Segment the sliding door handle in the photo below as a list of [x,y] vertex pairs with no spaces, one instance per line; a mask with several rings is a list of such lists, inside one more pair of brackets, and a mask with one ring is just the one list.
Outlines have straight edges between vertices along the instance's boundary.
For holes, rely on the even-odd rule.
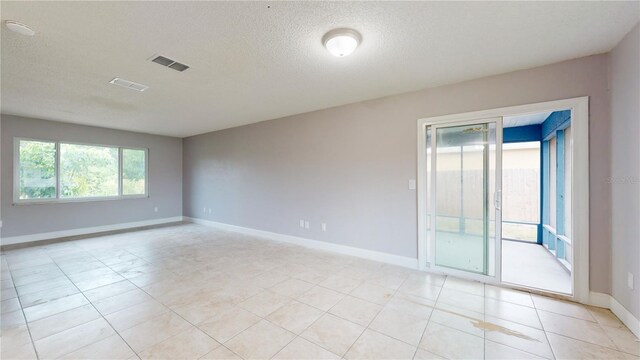
[[496,210],[501,211],[501,195],[502,191],[500,190],[498,190],[494,192],[494,205]]

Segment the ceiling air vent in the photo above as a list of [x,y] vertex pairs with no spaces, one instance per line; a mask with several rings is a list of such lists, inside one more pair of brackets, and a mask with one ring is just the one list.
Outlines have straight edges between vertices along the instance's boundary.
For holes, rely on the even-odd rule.
[[156,63],[170,68],[181,72],[186,70],[190,67],[186,65],[178,62],[174,60],[161,56],[154,57],[151,61]]
[[145,85],[126,80],[119,78],[115,78],[110,81],[111,85],[112,84],[124,87],[130,89],[142,92],[146,90],[150,87]]

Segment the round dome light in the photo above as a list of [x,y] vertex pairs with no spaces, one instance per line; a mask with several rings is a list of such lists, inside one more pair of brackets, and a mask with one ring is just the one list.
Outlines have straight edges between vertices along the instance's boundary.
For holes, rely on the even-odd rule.
[[36,32],[30,28],[26,25],[15,21],[9,20],[5,22],[6,27],[10,30],[17,33],[22,34],[20,35],[33,36]]
[[337,57],[344,57],[350,55],[358,46],[361,40],[360,34],[354,30],[350,29],[334,29],[323,36],[323,44],[331,54]]

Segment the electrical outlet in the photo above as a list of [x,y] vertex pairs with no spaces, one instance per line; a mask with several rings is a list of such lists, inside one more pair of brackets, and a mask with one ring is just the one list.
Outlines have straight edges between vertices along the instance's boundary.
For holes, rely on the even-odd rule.
[[409,179],[408,184],[408,189],[411,190],[415,190],[416,188],[416,180],[414,179]]
[[154,207],[154,212],[158,212],[158,207],[156,207],[158,206]]
[[300,219],[302,220],[299,220],[299,226],[302,228],[304,228],[305,223],[304,220]]
[[326,223],[322,223],[321,226],[322,231],[325,232],[326,232],[327,228],[327,224]]
[[305,221],[304,224],[305,229],[309,229],[309,222],[307,221]]
[[632,273],[630,272],[628,272],[628,278],[627,280],[629,289],[633,290],[634,288],[634,277]]

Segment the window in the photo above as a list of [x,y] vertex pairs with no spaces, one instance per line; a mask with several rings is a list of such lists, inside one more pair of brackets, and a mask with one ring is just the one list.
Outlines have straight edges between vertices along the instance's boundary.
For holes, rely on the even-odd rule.
[[572,220],[572,191],[571,184],[573,175],[572,142],[572,130],[568,121],[559,126],[548,135],[548,139],[543,142],[544,149],[543,164],[543,176],[545,180],[543,203],[543,228],[542,239],[543,243],[552,253],[567,269],[571,269],[572,255],[571,232]]
[[70,144],[60,143],[60,198],[77,198],[114,196],[118,196],[118,148],[114,147],[110,147]]
[[16,139],[15,184],[14,202],[18,203],[94,200],[147,196],[147,150],[100,145],[75,144],[71,143],[22,139]]
[[503,144],[502,169],[503,173],[502,184],[502,238],[538,243],[538,225],[540,221],[540,156],[541,146],[539,141],[532,142],[516,142]]
[[552,228],[556,229],[556,210],[557,188],[557,181],[556,177],[557,173],[557,160],[556,162],[557,153],[556,138],[554,137],[549,140],[549,172],[549,201],[550,205],[549,210],[549,224]]
[[144,150],[130,149],[122,149],[122,195],[140,195],[146,193],[146,162],[145,164],[146,157],[146,153]]
[[28,141],[24,140],[19,142],[17,151],[19,165],[17,174],[17,179],[18,199],[50,199],[56,197],[56,143],[52,142],[34,141]]
[[565,130],[565,136],[564,138],[565,142],[564,153],[565,157],[564,172],[564,208],[565,212],[564,217],[565,223],[564,230],[566,237],[571,238],[572,234],[571,230],[572,224],[572,215],[571,211],[572,193],[571,189],[572,173],[572,159],[571,155],[572,143],[572,136],[571,127],[567,127]]

